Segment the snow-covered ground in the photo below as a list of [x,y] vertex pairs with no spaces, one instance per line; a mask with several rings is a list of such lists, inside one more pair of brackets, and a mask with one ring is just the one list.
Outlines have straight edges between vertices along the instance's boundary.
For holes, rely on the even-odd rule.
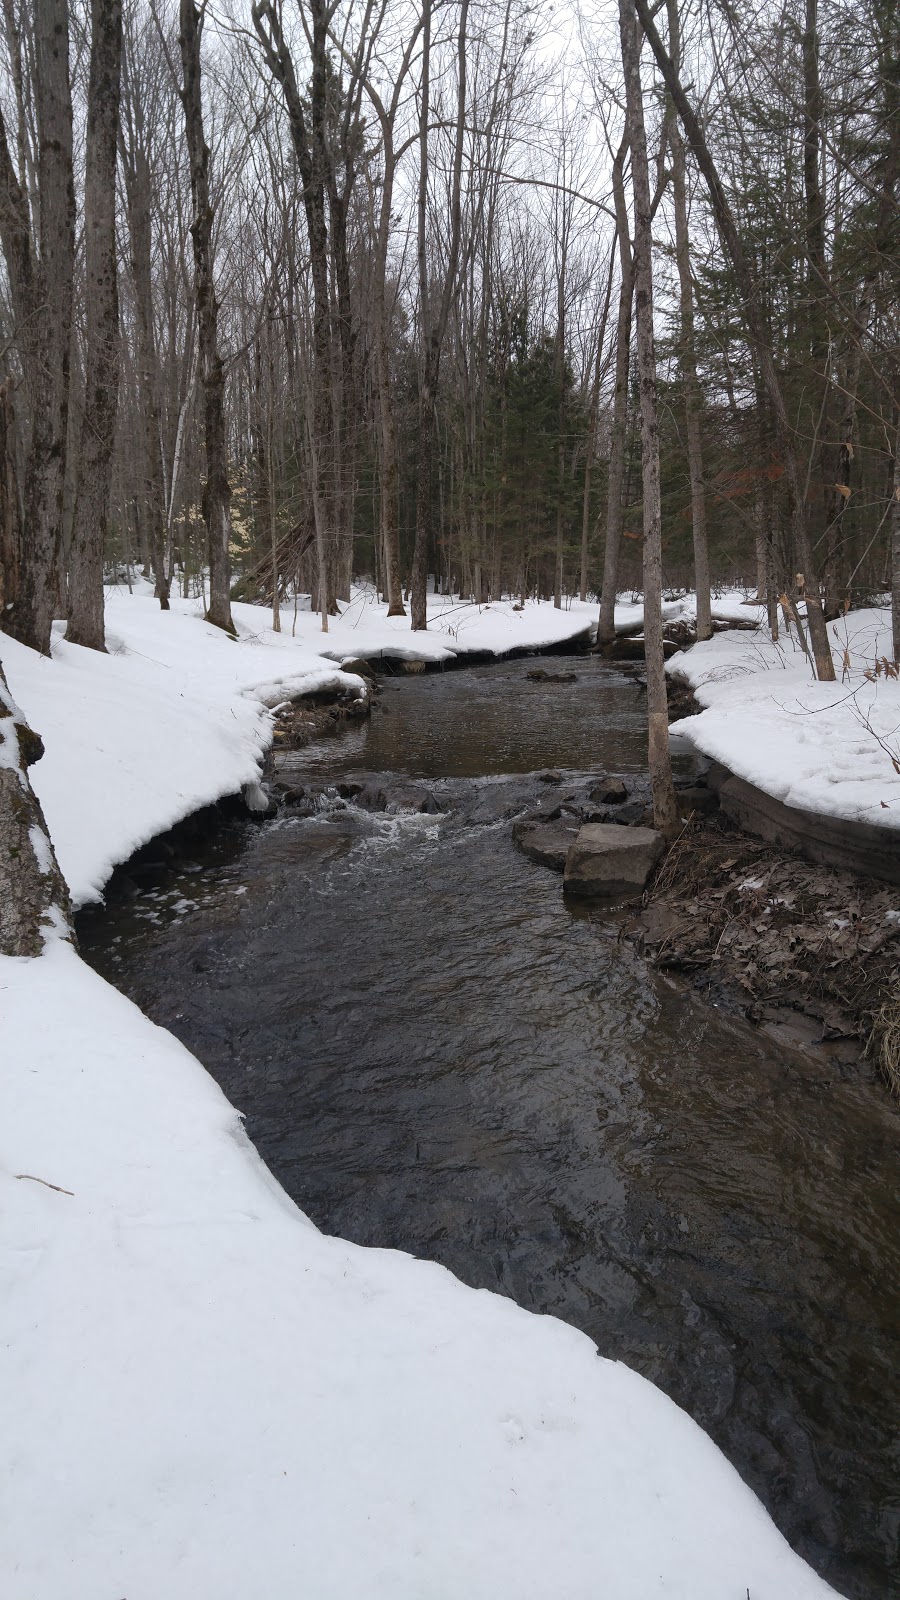
[[[243,1600],[259,1595],[329,1600],[643,1600],[821,1600],[833,1592],[790,1550],[750,1491],[699,1428],[657,1389],[620,1364],[601,1359],[587,1338],[553,1318],[533,1316],[500,1297],[467,1289],[444,1270],[391,1251],[362,1250],[319,1233],[284,1194],[248,1144],[240,1119],[196,1060],[81,962],[71,947],[54,939],[39,960],[0,959],[0,1238],[2,1385],[0,1592],[6,1600]],[[242,641],[232,644],[181,605],[167,617],[141,598],[113,597],[107,614],[113,654],[101,658],[58,640],[48,661],[0,639],[12,690],[46,743],[47,756],[33,771],[64,867],[78,899],[97,894],[115,859],[184,812],[255,777],[268,720],[260,699],[340,680],[307,638],[271,637],[253,608],[237,608]]]
[[872,609],[853,612],[829,626],[837,677],[836,683],[817,682],[795,636],[782,634],[778,645],[773,644],[763,624],[756,633],[726,631],[671,658],[667,670],[687,679],[704,711],[675,725],[672,736],[689,742],[695,749],[789,806],[893,829],[900,827],[900,683],[875,665],[892,658],[890,610]]

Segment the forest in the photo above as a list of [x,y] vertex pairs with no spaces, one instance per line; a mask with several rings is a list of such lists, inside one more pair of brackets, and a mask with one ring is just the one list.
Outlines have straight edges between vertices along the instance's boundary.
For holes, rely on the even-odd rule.
[[803,608],[820,677],[831,673],[823,620],[900,584],[900,471],[898,467],[900,34],[892,0],[801,0],[736,7],[727,0],[672,0],[556,11],[515,0],[373,1],[168,6],[158,0],[4,0],[0,140],[3,356],[0,540],[5,628],[45,652],[53,617],[67,617],[69,639],[103,649],[103,578],[151,573],[159,601],[202,590],[209,618],[228,630],[230,593],[271,605],[307,593],[326,622],[362,574],[421,630],[428,587],[484,602],[504,596],[601,599],[601,638],[609,636],[615,592],[644,590],[646,559],[668,591],[744,580],[768,598],[771,625]]
[[5,1381],[0,1580],[4,1600],[688,1600],[897,1600],[900,997],[900,7],[882,0],[0,0],[0,1361]]

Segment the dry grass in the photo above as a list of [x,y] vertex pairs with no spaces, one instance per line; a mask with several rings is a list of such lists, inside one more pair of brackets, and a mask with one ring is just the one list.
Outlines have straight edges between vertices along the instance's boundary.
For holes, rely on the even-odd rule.
[[895,973],[889,992],[874,1017],[867,1045],[867,1055],[874,1060],[893,1094],[900,1097],[900,968]]

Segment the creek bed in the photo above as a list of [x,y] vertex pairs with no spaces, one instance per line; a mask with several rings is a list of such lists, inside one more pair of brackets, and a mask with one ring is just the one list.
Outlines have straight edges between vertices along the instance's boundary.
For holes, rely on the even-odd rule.
[[[644,762],[644,703],[635,679],[603,662],[566,658],[576,684],[531,683],[529,660],[388,681],[371,721],[282,759],[284,781],[328,790],[310,817],[286,809],[265,825],[232,823],[164,881],[79,919],[84,956],[199,1057],[245,1117],[249,1134],[286,1190],[325,1232],[443,1262],[465,1281],[566,1319],[661,1386],[708,1431],[756,1491],[793,1545],[843,1593],[866,1600],[898,1596],[900,1365],[897,1110],[867,1074],[793,1052],[663,984],[604,916],[567,911],[556,876],[522,858],[510,841],[511,818],[549,793],[535,769],[561,768],[560,799],[577,772],[640,773]],[[387,810],[374,812],[338,795],[360,784],[383,789]],[[409,780],[426,785],[441,814],[409,810]]]

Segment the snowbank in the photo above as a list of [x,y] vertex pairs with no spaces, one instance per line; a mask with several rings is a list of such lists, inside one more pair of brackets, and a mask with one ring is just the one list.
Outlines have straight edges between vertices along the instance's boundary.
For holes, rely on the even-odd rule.
[[[512,601],[500,601],[480,606],[448,596],[428,595],[428,631],[412,633],[408,617],[389,618],[371,589],[358,588],[339,619],[329,619],[329,634],[322,636],[318,615],[306,611],[297,618],[297,630],[324,656],[338,662],[359,658],[390,657],[440,663],[471,654],[489,653],[501,656],[512,651],[550,648],[596,630],[598,610],[596,602],[569,601],[558,611],[548,602],[527,602],[520,611]],[[293,625],[293,609],[283,608],[282,627]],[[237,607],[242,616],[248,610],[260,615],[256,607]]]
[[98,899],[113,868],[146,841],[197,809],[258,780],[261,757],[270,739],[270,718],[262,702],[319,689],[362,689],[362,681],[341,673],[308,650],[294,649],[289,655],[255,647],[249,634],[237,645],[186,607],[164,615],[150,598],[111,596],[107,606],[107,656],[85,650],[55,635],[50,659],[0,635],[0,653],[14,697],[45,744],[45,755],[31,773],[75,905]]
[[900,759],[900,683],[880,674],[872,681],[864,675],[883,657],[892,657],[890,610],[873,609],[854,612],[829,626],[838,682],[818,683],[794,635],[784,636],[775,646],[763,625],[754,633],[726,631],[671,658],[667,670],[688,680],[703,712],[676,724],[673,735],[788,806],[892,829],[900,827],[900,777],[892,762]]
[[444,1270],[389,1251],[363,1250],[319,1234],[286,1197],[249,1146],[238,1117],[195,1059],[80,962],[70,947],[56,942],[38,961],[0,960],[5,1065],[0,1100],[4,1490],[0,1559],[4,1600],[233,1600],[301,1595],[316,1600],[650,1600],[744,1600],[822,1600],[832,1592],[789,1549],[751,1493],[699,1428],[648,1382],[597,1355],[587,1338],[553,1318],[530,1315],[498,1296],[466,1289]]

